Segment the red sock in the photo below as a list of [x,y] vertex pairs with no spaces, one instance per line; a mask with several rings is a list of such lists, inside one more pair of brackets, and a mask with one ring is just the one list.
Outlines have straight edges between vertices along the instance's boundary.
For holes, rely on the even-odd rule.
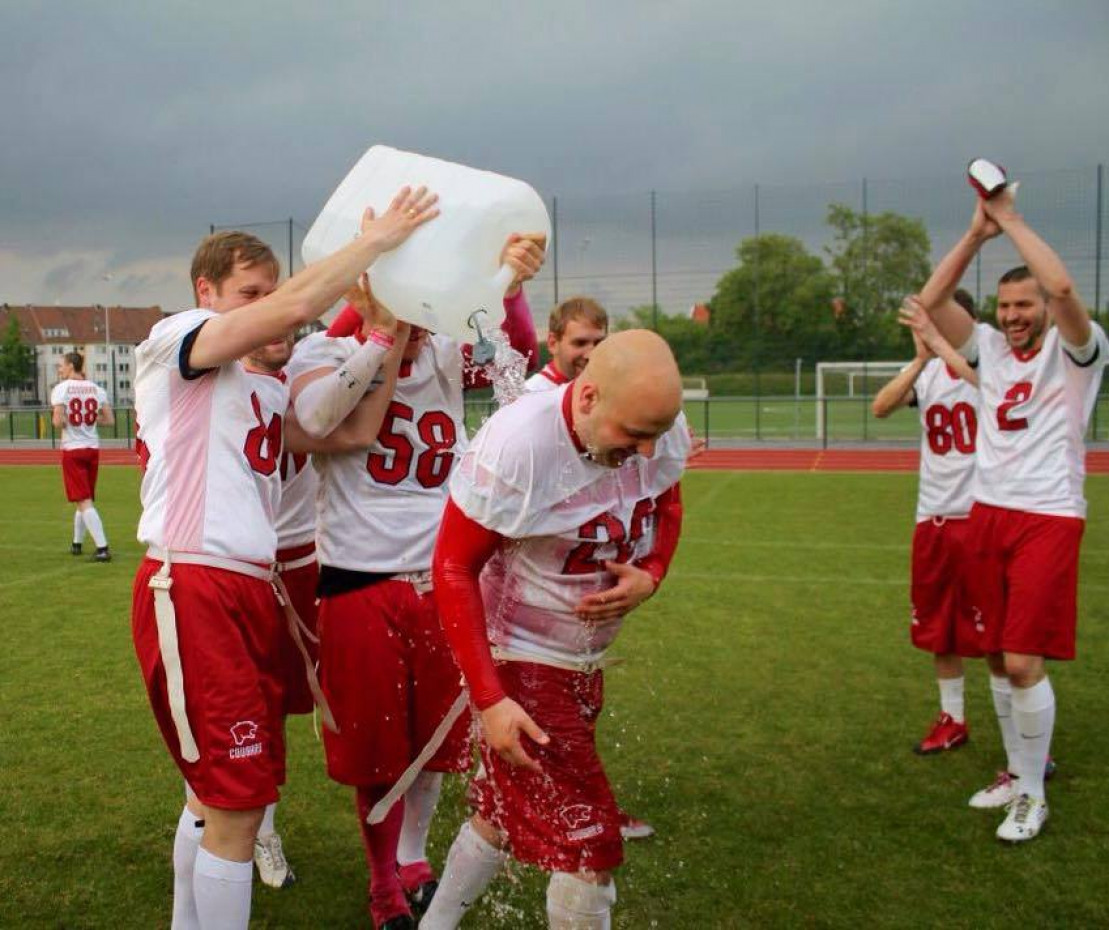
[[403,820],[403,802],[396,803],[382,822],[371,826],[366,819],[373,805],[387,793],[388,786],[358,787],[356,791],[356,803],[365,853],[370,872],[369,892],[371,916],[377,926],[394,917],[410,912],[397,872],[397,847]]

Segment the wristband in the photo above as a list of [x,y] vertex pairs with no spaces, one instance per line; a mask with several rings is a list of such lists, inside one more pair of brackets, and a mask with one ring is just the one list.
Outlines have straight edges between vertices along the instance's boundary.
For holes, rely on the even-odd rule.
[[395,343],[395,337],[388,333],[374,329],[370,333],[366,340],[386,349],[392,348]]

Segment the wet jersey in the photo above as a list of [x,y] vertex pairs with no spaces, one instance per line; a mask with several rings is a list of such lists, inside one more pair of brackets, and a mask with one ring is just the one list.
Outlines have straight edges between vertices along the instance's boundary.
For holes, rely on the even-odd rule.
[[284,413],[288,404],[288,388],[276,378],[251,376],[238,360],[207,371],[190,371],[180,358],[203,323],[217,314],[197,308],[161,320],[136,350],[135,411],[145,468],[140,492],[142,509],[137,538],[143,543],[165,549],[196,552],[264,563],[273,561],[276,547],[274,524],[280,500],[280,466]]
[[1067,347],[1054,326],[1047,332],[1041,350],[1032,354],[1012,351],[1003,334],[989,325],[977,324],[971,342],[961,350],[973,361],[977,358],[981,392],[977,463],[974,486],[974,500],[997,507],[1029,512],[1084,518],[1087,510],[1084,496],[1085,458],[1084,435],[1096,400],[1104,366],[1109,360],[1109,341],[1100,325],[1092,323],[1093,348],[1082,364],[1074,359],[1084,356]]
[[604,467],[586,458],[570,426],[568,385],[557,390],[528,394],[495,414],[478,432],[451,479],[451,499],[471,520],[507,538],[485,567],[480,580],[490,642],[518,655],[577,662],[598,659],[620,631],[621,619],[585,622],[573,610],[583,596],[612,586],[615,582],[604,561],[632,562],[649,554],[654,544],[655,500],[679,480],[691,445],[684,415],[659,440],[651,458],[633,455],[617,468]]
[[[313,457],[319,478],[317,545],[321,564],[355,571],[393,574],[429,570],[436,535],[448,492],[447,482],[453,463],[466,446],[462,373],[463,356],[458,344],[444,335],[430,335],[414,363],[402,365],[394,393],[375,443],[368,449]],[[357,336],[336,337],[319,332],[299,342],[286,370],[291,380],[318,368],[339,368],[360,346]]]
[[96,425],[100,410],[108,405],[108,397],[103,388],[93,382],[83,379],[68,379],[60,382],[52,389],[50,402],[52,406],[62,406],[64,410],[64,423],[61,445],[62,450],[85,448],[99,448],[99,438]]
[[977,412],[978,390],[953,372],[942,360],[934,358],[926,364],[914,386],[922,426],[921,459],[916,522],[937,516],[960,516],[968,514],[973,503],[973,483],[978,422]]

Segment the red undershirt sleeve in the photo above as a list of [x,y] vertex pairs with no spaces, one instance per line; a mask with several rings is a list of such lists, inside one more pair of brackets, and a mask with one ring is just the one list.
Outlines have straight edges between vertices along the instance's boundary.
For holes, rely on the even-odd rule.
[[342,310],[332,322],[327,331],[328,335],[334,337],[342,337],[355,335],[361,328],[363,321],[361,314],[350,304],[346,304]]
[[490,650],[484,610],[479,584],[479,576],[484,565],[502,544],[504,537],[470,519],[452,500],[448,499],[437,540],[432,565],[434,592],[441,623],[457,663],[469,687],[472,699],[479,710],[485,710],[505,697]]
[[661,494],[656,500],[656,523],[654,544],[651,552],[634,564],[650,573],[655,582],[656,590],[667,573],[678,544],[682,524],[683,512],[680,489],[680,483],[676,483]]

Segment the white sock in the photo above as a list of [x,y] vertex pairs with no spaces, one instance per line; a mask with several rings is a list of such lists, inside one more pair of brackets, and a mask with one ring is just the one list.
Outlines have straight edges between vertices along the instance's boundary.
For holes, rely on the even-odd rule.
[[74,544],[80,545],[83,541],[85,530],[85,526],[81,510],[75,510],[74,515],[74,519],[73,540]]
[[249,924],[251,905],[251,887],[253,872],[253,862],[238,862],[221,859],[200,846],[196,855],[194,875],[194,893],[200,928],[204,930],[246,930]]
[[508,858],[507,853],[494,847],[481,837],[467,820],[460,830],[450,849],[438,886],[430,907],[420,922],[421,930],[455,930],[469,908],[481,895]]
[[98,548],[106,547],[108,544],[103,525],[98,513],[95,507],[91,506],[83,512],[84,522],[93,538],[95,543]]
[[990,674],[990,688],[1002,738],[1007,757],[1007,771],[1015,775],[1019,769],[1019,757],[1020,745],[1016,725],[1012,716],[1012,690],[1008,677]]
[[404,796],[404,812],[398,847],[397,859],[400,866],[427,860],[426,844],[431,823],[439,797],[442,783],[442,773],[423,771],[417,777]]
[[174,877],[174,892],[171,930],[201,930],[193,891],[194,869],[197,853],[203,833],[203,821],[199,821],[196,815],[186,807],[180,817],[175,837],[173,851]]
[[965,703],[964,699],[965,685],[965,680],[963,676],[947,679],[943,678],[938,679],[940,695],[941,710],[952,717],[956,723],[965,723]]
[[1045,678],[1030,688],[1012,687],[1012,711],[1020,747],[1017,773],[1020,779],[1020,792],[1042,800],[1045,796],[1044,781],[1045,766],[1049,755],[1055,717],[1056,701],[1049,679]]
[[274,821],[277,802],[273,802],[265,807],[264,814],[261,824],[257,832],[259,838],[271,835],[275,832],[275,826]]
[[570,873],[554,872],[549,882],[547,892],[547,913],[550,930],[608,930],[611,926],[611,908],[616,899],[615,883],[611,881],[604,885],[587,882]]

